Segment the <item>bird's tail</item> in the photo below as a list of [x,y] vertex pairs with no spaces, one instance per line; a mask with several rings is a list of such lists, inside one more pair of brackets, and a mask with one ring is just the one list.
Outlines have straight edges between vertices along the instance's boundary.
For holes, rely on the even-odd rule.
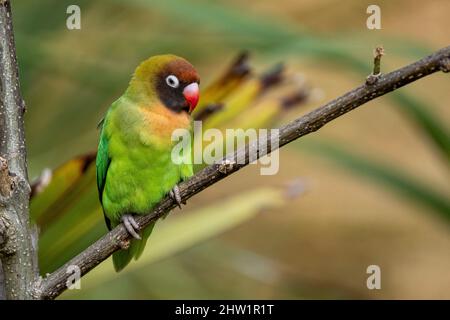
[[129,248],[125,250],[120,250],[114,253],[113,254],[113,262],[116,272],[120,271],[129,264],[129,263],[134,257],[136,261],[142,254],[144,250],[147,241],[151,233],[152,233],[155,222],[153,222],[143,230],[141,236],[141,240],[132,239]]

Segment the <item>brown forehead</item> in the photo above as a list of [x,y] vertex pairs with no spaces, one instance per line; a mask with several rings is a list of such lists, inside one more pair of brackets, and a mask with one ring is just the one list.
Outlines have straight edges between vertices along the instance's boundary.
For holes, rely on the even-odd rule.
[[176,76],[180,81],[188,83],[199,82],[199,76],[194,67],[188,62],[184,60],[180,59],[175,59],[167,64],[163,72],[165,76],[172,74]]

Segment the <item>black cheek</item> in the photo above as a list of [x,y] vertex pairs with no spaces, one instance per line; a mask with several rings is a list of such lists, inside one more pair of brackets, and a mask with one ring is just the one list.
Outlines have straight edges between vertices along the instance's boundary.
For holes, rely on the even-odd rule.
[[179,88],[173,88],[169,86],[163,81],[159,81],[156,86],[156,91],[159,98],[166,107],[171,110],[177,113],[184,111],[189,112],[189,106],[186,100],[183,95],[182,89],[183,87],[181,83]]

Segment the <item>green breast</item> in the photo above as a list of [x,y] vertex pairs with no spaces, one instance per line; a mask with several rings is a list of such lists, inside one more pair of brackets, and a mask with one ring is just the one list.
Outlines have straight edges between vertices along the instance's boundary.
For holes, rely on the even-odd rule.
[[102,196],[102,202],[105,213],[114,225],[119,224],[121,215],[125,213],[140,214],[146,214],[181,180],[192,175],[192,164],[176,164],[172,161],[171,156],[173,143],[169,141],[163,143],[159,142],[154,144],[142,141],[142,135],[143,125],[137,112],[127,110],[126,115],[119,112],[112,112],[110,118],[105,124],[105,133],[108,137],[108,149],[111,160],[106,176],[105,185]]
[[155,151],[144,147],[137,147],[130,150],[127,154],[113,155],[108,171],[103,196],[103,205],[105,212],[111,220],[117,221],[123,213],[127,213],[144,214],[149,212],[161,199],[165,195],[181,180],[180,167],[173,164],[170,158],[170,152]]

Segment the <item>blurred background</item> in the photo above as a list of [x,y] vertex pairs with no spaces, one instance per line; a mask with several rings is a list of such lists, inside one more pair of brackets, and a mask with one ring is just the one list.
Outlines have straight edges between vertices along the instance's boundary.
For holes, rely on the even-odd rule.
[[[110,259],[82,279],[81,290],[68,290],[60,299],[268,299],[341,298],[450,299],[450,113],[448,103],[450,95],[448,74],[437,73],[369,103],[330,123],[317,133],[305,137],[280,150],[280,172],[272,176],[260,176],[258,166],[251,165],[192,198],[181,212],[177,209],[156,227],[143,257],[119,274],[114,273]],[[241,102],[227,118],[219,112],[208,118],[226,127],[278,127],[361,84],[371,71],[373,47],[382,44],[387,52],[382,61],[382,72],[389,72],[450,44],[449,1],[350,1],[324,0],[280,1],[132,0],[124,1],[22,0],[13,2],[13,16],[22,89],[27,108],[26,123],[30,179],[38,178],[45,168],[54,169],[50,185],[32,198],[31,213],[41,230],[40,261],[42,274],[53,271],[107,231],[98,202],[91,156],[97,145],[97,124],[108,107],[125,89],[135,67],[148,56],[161,53],[174,53],[189,59],[200,72],[203,88],[221,77],[239,53],[248,50],[251,73],[238,81],[231,94],[204,103],[221,102],[226,109],[233,99]],[[239,93],[280,61],[285,67],[285,77],[275,85],[256,94]],[[366,29],[367,8],[372,3],[381,7],[381,30]],[[81,8],[81,30],[68,30],[66,8],[75,3]],[[368,265],[378,265],[381,269],[381,290],[367,290]],[[299,88],[308,97],[289,107],[279,101]],[[256,124],[249,107],[266,116]]]

